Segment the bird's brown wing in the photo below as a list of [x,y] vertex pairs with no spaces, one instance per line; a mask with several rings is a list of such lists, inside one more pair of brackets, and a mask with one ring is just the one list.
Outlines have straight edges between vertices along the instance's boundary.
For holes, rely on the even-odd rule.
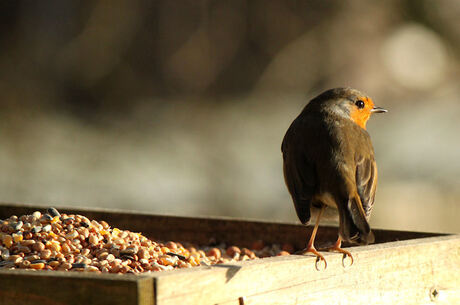
[[356,167],[356,184],[358,193],[361,200],[363,209],[367,220],[370,216],[374,202],[375,193],[377,184],[377,166],[372,153],[370,155],[366,157],[362,157],[357,160]]
[[298,128],[290,128],[284,137],[282,145],[283,159],[283,169],[285,181],[288,189],[292,197],[296,211],[300,221],[305,225],[311,218],[310,209],[311,200],[315,191],[316,181],[315,166],[309,161],[305,152],[305,146],[300,143],[302,140],[297,137],[295,132]]

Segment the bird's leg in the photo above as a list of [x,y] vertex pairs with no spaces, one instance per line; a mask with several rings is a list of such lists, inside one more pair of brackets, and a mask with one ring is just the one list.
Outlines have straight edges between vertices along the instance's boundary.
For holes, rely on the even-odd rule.
[[340,235],[337,240],[333,246],[327,249],[329,251],[334,251],[338,252],[343,253],[343,256],[342,263],[345,268],[345,259],[348,255],[349,258],[350,256],[351,262],[350,266],[353,265],[354,260],[352,254],[348,251],[341,248],[341,241]]
[[319,253],[316,249],[314,245],[314,242],[318,228],[320,219],[323,211],[325,207],[322,207],[318,214],[315,225],[312,232],[311,236],[306,248],[300,252],[302,254],[311,253],[317,256],[316,266],[316,270],[317,268],[319,271],[318,264],[320,260],[324,261],[325,266],[325,270],[327,267],[327,263],[323,255]]

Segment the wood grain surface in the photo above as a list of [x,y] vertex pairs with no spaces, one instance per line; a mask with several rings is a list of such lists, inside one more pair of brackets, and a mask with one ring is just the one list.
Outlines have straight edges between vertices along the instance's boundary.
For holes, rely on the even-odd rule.
[[[318,271],[315,266],[316,257],[296,255],[260,259],[206,267],[207,266],[141,275],[120,275],[71,272],[18,270],[0,270],[0,305],[19,304],[137,304],[141,305],[204,304],[413,304],[460,304],[460,235],[399,231],[375,230],[376,244],[349,248],[355,259],[353,266],[343,265],[342,255],[337,253],[324,253],[329,265],[327,269]],[[143,233],[147,236],[162,240],[186,241],[204,245],[212,241],[247,246],[259,239],[269,243],[291,243],[298,248],[303,247],[312,228],[303,225],[220,218],[200,218],[168,216],[105,210],[78,209],[57,207],[60,212],[81,214],[93,219],[104,220],[115,227]],[[1,204],[0,209],[0,218],[31,213],[36,210],[45,211],[43,207],[8,204]],[[319,227],[318,244],[325,244],[335,240],[337,232],[336,227]]]

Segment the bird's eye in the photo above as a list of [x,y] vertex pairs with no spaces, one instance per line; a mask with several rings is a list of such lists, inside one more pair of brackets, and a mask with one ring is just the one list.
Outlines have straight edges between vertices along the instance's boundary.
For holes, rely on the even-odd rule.
[[365,107],[365,105],[364,101],[360,100],[357,100],[355,103],[356,106],[360,109],[361,109]]

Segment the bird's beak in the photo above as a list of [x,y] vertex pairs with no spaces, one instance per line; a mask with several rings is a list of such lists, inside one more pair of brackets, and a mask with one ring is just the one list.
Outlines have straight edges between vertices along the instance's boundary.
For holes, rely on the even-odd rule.
[[374,107],[371,109],[371,113],[384,113],[388,112],[387,110],[381,107]]

